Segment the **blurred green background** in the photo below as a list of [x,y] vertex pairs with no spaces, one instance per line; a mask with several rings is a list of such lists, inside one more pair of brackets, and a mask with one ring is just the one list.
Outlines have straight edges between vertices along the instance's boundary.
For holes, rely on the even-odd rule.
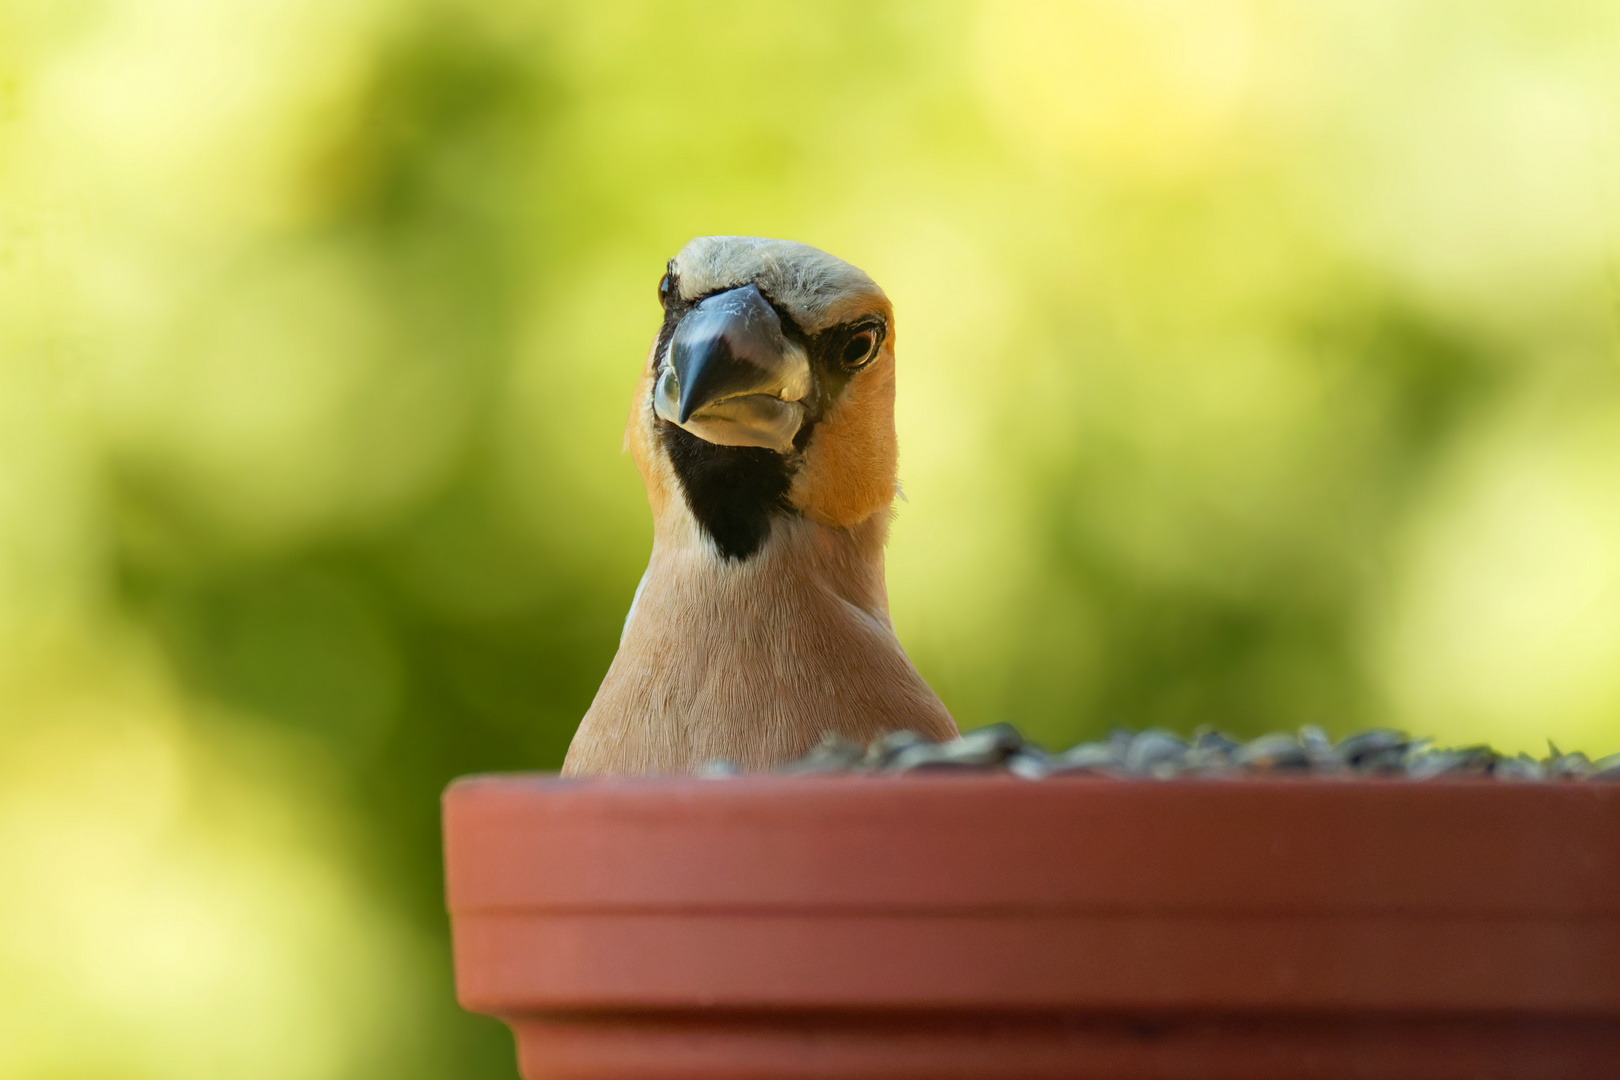
[[1620,7],[1573,0],[934,0],[764,4],[390,0],[0,0],[0,1075],[28,1080],[514,1077],[505,1030],[454,1008],[440,892],[436,795],[463,771],[555,767],[608,662],[651,541],[641,485],[620,444],[629,391],[659,317],[653,291],[665,260],[694,234],[745,233],[807,240],[866,268],[897,307],[903,484],[889,567],[894,617],[904,643],[965,727],[1007,718],[1054,747],[1117,724],[1264,729],[1382,724],[1508,749],[1620,749]]

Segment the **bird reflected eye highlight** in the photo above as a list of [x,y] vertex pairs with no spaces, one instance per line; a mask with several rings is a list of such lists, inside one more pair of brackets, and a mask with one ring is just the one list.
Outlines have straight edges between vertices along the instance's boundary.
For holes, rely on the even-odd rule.
[[875,330],[867,329],[854,334],[842,350],[841,361],[844,367],[851,369],[859,368],[869,362],[875,354],[878,339]]

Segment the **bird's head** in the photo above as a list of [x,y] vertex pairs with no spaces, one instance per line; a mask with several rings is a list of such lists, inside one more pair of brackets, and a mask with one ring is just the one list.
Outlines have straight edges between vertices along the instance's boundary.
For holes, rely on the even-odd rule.
[[722,235],[692,240],[670,261],[657,289],[665,315],[636,391],[626,440],[647,483],[656,519],[685,512],[725,559],[746,560],[765,544],[775,518],[797,515],[832,528],[849,528],[888,508],[895,493],[897,454],[894,421],[893,311],[884,293],[861,270],[803,243]]

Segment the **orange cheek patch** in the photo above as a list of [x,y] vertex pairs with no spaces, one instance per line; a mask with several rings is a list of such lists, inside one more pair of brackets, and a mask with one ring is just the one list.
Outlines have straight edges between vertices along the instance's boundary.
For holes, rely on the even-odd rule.
[[829,412],[817,425],[788,495],[793,505],[813,521],[826,526],[848,529],[893,501],[898,452],[893,415],[895,392],[894,356],[887,345],[872,365],[853,377]]
[[651,509],[655,518],[664,511],[669,496],[669,483],[659,459],[653,452],[654,427],[656,418],[651,405],[654,377],[652,358],[649,353],[649,359],[634,389],[624,440],[624,448],[630,452],[645,484]]

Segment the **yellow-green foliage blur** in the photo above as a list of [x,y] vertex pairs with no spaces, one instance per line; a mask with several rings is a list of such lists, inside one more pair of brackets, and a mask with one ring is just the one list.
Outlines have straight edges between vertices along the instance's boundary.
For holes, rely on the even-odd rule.
[[1390,724],[1448,741],[1609,753],[1620,741],[1620,5],[1571,0],[855,0],[820,4],[379,0],[0,0],[0,1076],[22,1080],[297,1080],[514,1076],[503,1030],[454,1009],[438,880],[437,791],[462,771],[555,767],[608,662],[651,540],[640,482],[619,447],[628,394],[659,315],[653,293],[666,259],[694,234],[744,233],[806,240],[866,268],[897,305],[903,487],[889,560],[893,612],[902,640],[964,726],[1006,719],[1053,746],[1118,725],[1235,731]]

